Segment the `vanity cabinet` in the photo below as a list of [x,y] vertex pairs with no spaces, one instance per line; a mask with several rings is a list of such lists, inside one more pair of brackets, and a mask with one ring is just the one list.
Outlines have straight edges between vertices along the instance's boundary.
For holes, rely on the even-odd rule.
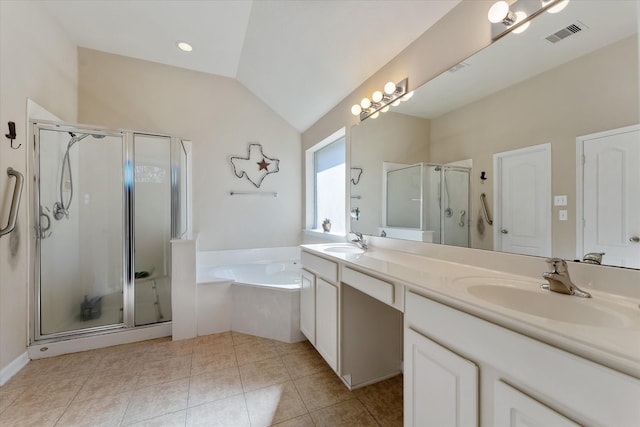
[[476,426],[478,422],[478,367],[472,362],[456,354],[412,329],[406,329],[405,334],[405,372],[404,379],[405,385],[404,412],[405,426],[419,426],[423,425],[442,426]]
[[303,267],[302,278],[302,285],[300,295],[300,323],[302,332],[334,371],[338,372],[338,311],[339,297],[338,274],[338,264],[334,262],[303,251],[300,256]]
[[[407,290],[405,304],[405,419],[408,426],[454,425],[511,426],[551,425],[556,426],[597,425],[623,427],[640,426],[640,380],[512,331],[421,295],[419,290]],[[447,423],[455,416],[459,424]]]
[[302,270],[301,277],[300,304],[300,329],[310,342],[315,345],[315,330],[316,326],[315,317],[315,294],[316,290],[315,279],[315,275],[306,270]]

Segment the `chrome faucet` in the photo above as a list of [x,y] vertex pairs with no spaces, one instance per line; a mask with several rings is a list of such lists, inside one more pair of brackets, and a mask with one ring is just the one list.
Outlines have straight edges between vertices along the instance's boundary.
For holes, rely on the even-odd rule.
[[606,254],[602,252],[596,252],[598,253],[593,252],[595,253],[589,253],[585,254],[583,258],[583,262],[592,264],[601,265],[602,261],[602,257]]
[[358,232],[356,232],[352,233],[357,237],[351,241],[356,244],[360,249],[366,250],[368,247],[363,237],[362,233]]
[[583,291],[576,286],[571,280],[568,270],[568,266],[565,260],[558,258],[551,258],[546,260],[552,270],[552,271],[543,273],[542,277],[546,279],[550,283],[541,285],[542,289],[547,289],[551,291],[585,298],[589,298],[592,296],[587,292]]

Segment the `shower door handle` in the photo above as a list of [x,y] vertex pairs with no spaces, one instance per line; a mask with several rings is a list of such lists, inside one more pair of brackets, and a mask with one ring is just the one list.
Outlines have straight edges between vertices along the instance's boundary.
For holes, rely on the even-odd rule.
[[500,230],[502,234],[508,234],[508,230],[504,229],[502,229]]
[[24,179],[23,175],[19,172],[14,170],[14,169],[10,167],[6,170],[9,177],[13,176],[16,180],[15,186],[10,208],[8,222],[6,227],[0,229],[0,236],[10,233],[15,228],[20,201],[23,185]]

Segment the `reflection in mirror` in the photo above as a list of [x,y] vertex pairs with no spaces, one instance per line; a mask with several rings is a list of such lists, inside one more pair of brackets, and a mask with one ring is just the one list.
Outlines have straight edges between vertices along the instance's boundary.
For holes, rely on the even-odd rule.
[[[358,185],[351,185],[351,206],[360,208],[359,220],[351,220],[351,230],[380,236],[384,213],[383,161],[411,165],[422,163],[445,165],[470,160],[470,204],[465,220],[469,222],[470,247],[491,250],[499,248],[518,253],[581,259],[588,253],[605,252],[602,264],[640,268],[640,244],[632,241],[640,232],[639,200],[640,129],[637,16],[637,1],[604,1],[571,1],[562,13],[552,15],[547,13],[535,18],[525,33],[508,35],[416,90],[413,98],[374,120],[369,119],[351,129],[351,165],[363,170]],[[505,235],[538,238],[541,231],[549,241],[539,253],[528,248],[506,249],[500,243]],[[510,170],[503,160],[530,148],[533,152],[548,146],[551,153],[539,155],[540,165],[530,166],[528,160]],[[483,192],[494,219],[493,226],[484,221],[480,199]],[[497,190],[498,180],[512,184],[511,194]],[[545,167],[549,168],[550,183],[539,182],[537,173],[545,176]],[[521,223],[504,223],[510,214],[519,218],[526,214]],[[613,254],[613,248],[622,249],[625,255]],[[605,178],[593,182],[594,176]],[[562,39],[557,34],[569,34]]]

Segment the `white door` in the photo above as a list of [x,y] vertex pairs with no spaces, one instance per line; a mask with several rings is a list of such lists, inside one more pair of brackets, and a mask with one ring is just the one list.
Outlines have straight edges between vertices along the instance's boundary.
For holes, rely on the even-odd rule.
[[527,395],[501,381],[494,382],[494,427],[545,427],[549,426],[560,427],[579,427],[579,425]]
[[315,275],[305,270],[302,270],[301,279],[300,302],[300,330],[314,346],[315,344]]
[[316,348],[330,366],[337,372],[338,366],[337,362],[338,358],[337,339],[338,329],[338,291],[337,287],[326,281],[320,278],[316,278]]
[[404,408],[405,426],[478,426],[478,367],[470,361],[461,357],[411,329],[406,328],[404,337],[405,343]]
[[603,264],[635,268],[640,268],[640,198],[638,194],[640,187],[640,126],[635,126],[578,138],[582,142],[583,156],[582,190],[583,194],[583,253],[579,257],[590,252],[604,252]]
[[531,147],[500,153],[494,155],[494,168],[496,175],[494,190],[495,215],[494,230],[494,248],[498,251],[537,256],[551,256],[551,144],[543,144]]

